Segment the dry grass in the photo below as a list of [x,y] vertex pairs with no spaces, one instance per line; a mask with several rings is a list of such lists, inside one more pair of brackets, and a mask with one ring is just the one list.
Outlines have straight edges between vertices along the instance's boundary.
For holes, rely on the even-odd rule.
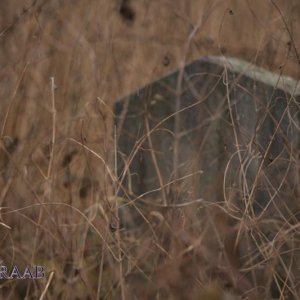
[[[112,105],[116,98],[122,96],[202,55],[213,54],[234,55],[284,74],[299,76],[299,5],[297,1],[167,1],[115,1],[10,0],[1,2],[0,37],[0,87],[1,110],[0,198],[1,264],[22,266],[29,265],[44,265],[47,272],[47,279],[39,281],[0,281],[2,299],[220,299],[235,299],[248,295],[249,299],[269,299],[272,290],[279,290],[279,299],[299,299],[297,264],[299,243],[297,206],[287,217],[278,210],[277,215],[254,219],[249,204],[245,197],[245,210],[236,214],[225,196],[221,203],[191,200],[183,207],[155,207],[134,201],[117,210],[124,200],[116,196],[121,187],[121,180],[116,175],[114,154],[116,150],[112,122]],[[138,219],[124,225],[128,230],[120,230],[119,212]],[[296,154],[291,152],[290,162],[299,164]],[[162,193],[165,205],[169,201],[166,194]],[[151,146],[151,135],[147,135],[148,141]],[[270,200],[275,191],[270,190]],[[244,175],[241,168],[241,182]],[[266,226],[270,233],[266,236]]]

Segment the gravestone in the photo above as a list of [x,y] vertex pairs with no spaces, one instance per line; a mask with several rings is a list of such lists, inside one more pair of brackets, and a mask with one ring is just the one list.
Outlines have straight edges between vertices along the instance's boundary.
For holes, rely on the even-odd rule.
[[250,208],[255,213],[274,208],[278,200],[291,203],[290,208],[295,204],[299,187],[297,171],[299,144],[299,104],[300,86],[294,79],[271,73],[239,59],[216,57],[206,57],[191,63],[183,68],[160,79],[117,101],[114,106],[118,151],[118,174],[122,187],[119,192],[123,197],[147,199],[166,205],[172,203],[180,203],[197,199],[224,203],[234,210],[242,212]]

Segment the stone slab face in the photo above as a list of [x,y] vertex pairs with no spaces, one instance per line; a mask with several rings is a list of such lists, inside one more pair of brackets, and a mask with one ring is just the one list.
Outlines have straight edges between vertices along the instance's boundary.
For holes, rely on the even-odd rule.
[[243,61],[234,58],[206,57],[193,62],[184,68],[148,85],[115,103],[114,109],[117,128],[118,160],[118,170],[120,178],[124,175],[122,195],[152,199],[164,203],[191,201],[201,198],[208,202],[213,201],[225,203],[233,208],[241,208],[241,212],[251,207],[254,212],[262,212],[267,205],[271,209],[279,199],[294,202],[299,193],[298,171],[297,173],[299,145],[299,101],[300,89],[295,80],[268,72]]

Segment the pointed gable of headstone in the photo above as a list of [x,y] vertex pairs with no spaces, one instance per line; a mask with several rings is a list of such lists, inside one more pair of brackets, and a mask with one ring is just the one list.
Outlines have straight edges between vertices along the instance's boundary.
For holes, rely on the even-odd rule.
[[117,127],[118,157],[118,168],[123,187],[123,193],[135,197],[141,196],[159,200],[163,203],[181,202],[202,198],[206,201],[219,201],[235,207],[241,205],[243,209],[254,208],[262,211],[267,204],[280,197],[292,198],[297,192],[296,172],[299,147],[299,104],[300,86],[296,80],[271,73],[246,62],[234,58],[208,57],[193,62],[184,68],[154,82],[124,98],[117,101],[114,108]]

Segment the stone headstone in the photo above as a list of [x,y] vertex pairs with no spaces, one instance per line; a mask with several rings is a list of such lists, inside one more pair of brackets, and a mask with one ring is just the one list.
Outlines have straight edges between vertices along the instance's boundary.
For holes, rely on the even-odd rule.
[[235,209],[248,209],[248,204],[254,211],[262,212],[266,207],[275,205],[277,199],[283,199],[293,201],[298,193],[297,169],[299,146],[299,103],[300,87],[294,79],[274,74],[243,61],[234,58],[206,57],[193,62],[181,69],[148,85],[115,103],[114,109],[117,128],[118,160],[118,172],[124,189],[119,192],[124,196],[148,198],[166,204],[190,201],[201,198],[205,201],[217,201],[225,203]]

